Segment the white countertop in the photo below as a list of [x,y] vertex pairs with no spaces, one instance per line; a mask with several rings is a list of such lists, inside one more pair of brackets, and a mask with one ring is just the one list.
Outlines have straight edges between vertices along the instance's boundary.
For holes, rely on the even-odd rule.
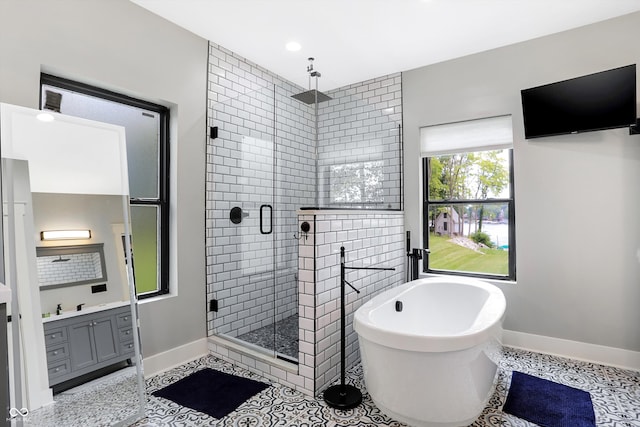
[[91,313],[117,308],[129,305],[131,303],[128,301],[117,301],[115,302],[101,304],[94,306],[85,307],[80,311],[66,311],[59,315],[54,314],[56,313],[51,313],[50,317],[42,318],[42,322],[45,323],[49,322],[78,316]]
[[11,300],[11,291],[9,287],[1,283],[0,284],[0,304],[5,303],[9,304]]

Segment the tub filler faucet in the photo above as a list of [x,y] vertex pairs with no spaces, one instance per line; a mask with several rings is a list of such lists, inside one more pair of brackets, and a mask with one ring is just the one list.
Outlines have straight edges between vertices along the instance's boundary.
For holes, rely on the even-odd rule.
[[373,267],[347,267],[345,264],[345,247],[340,247],[340,256],[341,302],[341,379],[340,383],[329,387],[324,391],[323,396],[326,403],[331,407],[343,410],[348,410],[356,407],[362,402],[362,394],[358,388],[351,385],[345,384],[345,332],[346,328],[345,323],[345,284],[352,288],[358,295],[360,291],[345,279],[345,272],[347,269],[354,270],[395,271],[395,268]]
[[426,248],[415,248],[411,249],[410,236],[410,231],[406,231],[406,247],[409,267],[407,268],[408,280],[409,281],[415,280],[419,278],[419,261],[423,259],[426,260],[430,250]]

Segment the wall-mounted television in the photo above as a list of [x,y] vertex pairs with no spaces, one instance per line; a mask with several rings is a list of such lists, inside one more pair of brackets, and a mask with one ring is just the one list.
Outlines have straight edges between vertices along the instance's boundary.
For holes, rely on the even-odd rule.
[[636,124],[636,64],[618,68],[554,83],[523,90],[521,92],[524,120],[525,135],[526,139],[548,136],[617,128],[630,126]]

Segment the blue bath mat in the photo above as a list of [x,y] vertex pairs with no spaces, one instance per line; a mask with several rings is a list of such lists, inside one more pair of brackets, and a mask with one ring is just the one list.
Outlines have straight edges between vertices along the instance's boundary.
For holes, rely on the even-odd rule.
[[588,392],[533,376],[519,372],[513,371],[511,383],[507,398],[502,411],[511,414],[544,427],[595,427],[595,416],[590,394]]
[[209,415],[218,419],[223,418],[251,397],[268,387],[268,384],[214,370],[209,368],[205,368],[159,390],[152,393],[152,395],[168,399],[181,405]]

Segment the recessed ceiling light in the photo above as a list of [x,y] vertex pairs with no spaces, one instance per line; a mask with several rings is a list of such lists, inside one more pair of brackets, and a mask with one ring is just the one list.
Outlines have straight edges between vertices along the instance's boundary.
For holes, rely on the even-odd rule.
[[297,42],[293,41],[289,42],[285,46],[288,51],[292,51],[293,52],[298,51],[301,49],[301,45]]

